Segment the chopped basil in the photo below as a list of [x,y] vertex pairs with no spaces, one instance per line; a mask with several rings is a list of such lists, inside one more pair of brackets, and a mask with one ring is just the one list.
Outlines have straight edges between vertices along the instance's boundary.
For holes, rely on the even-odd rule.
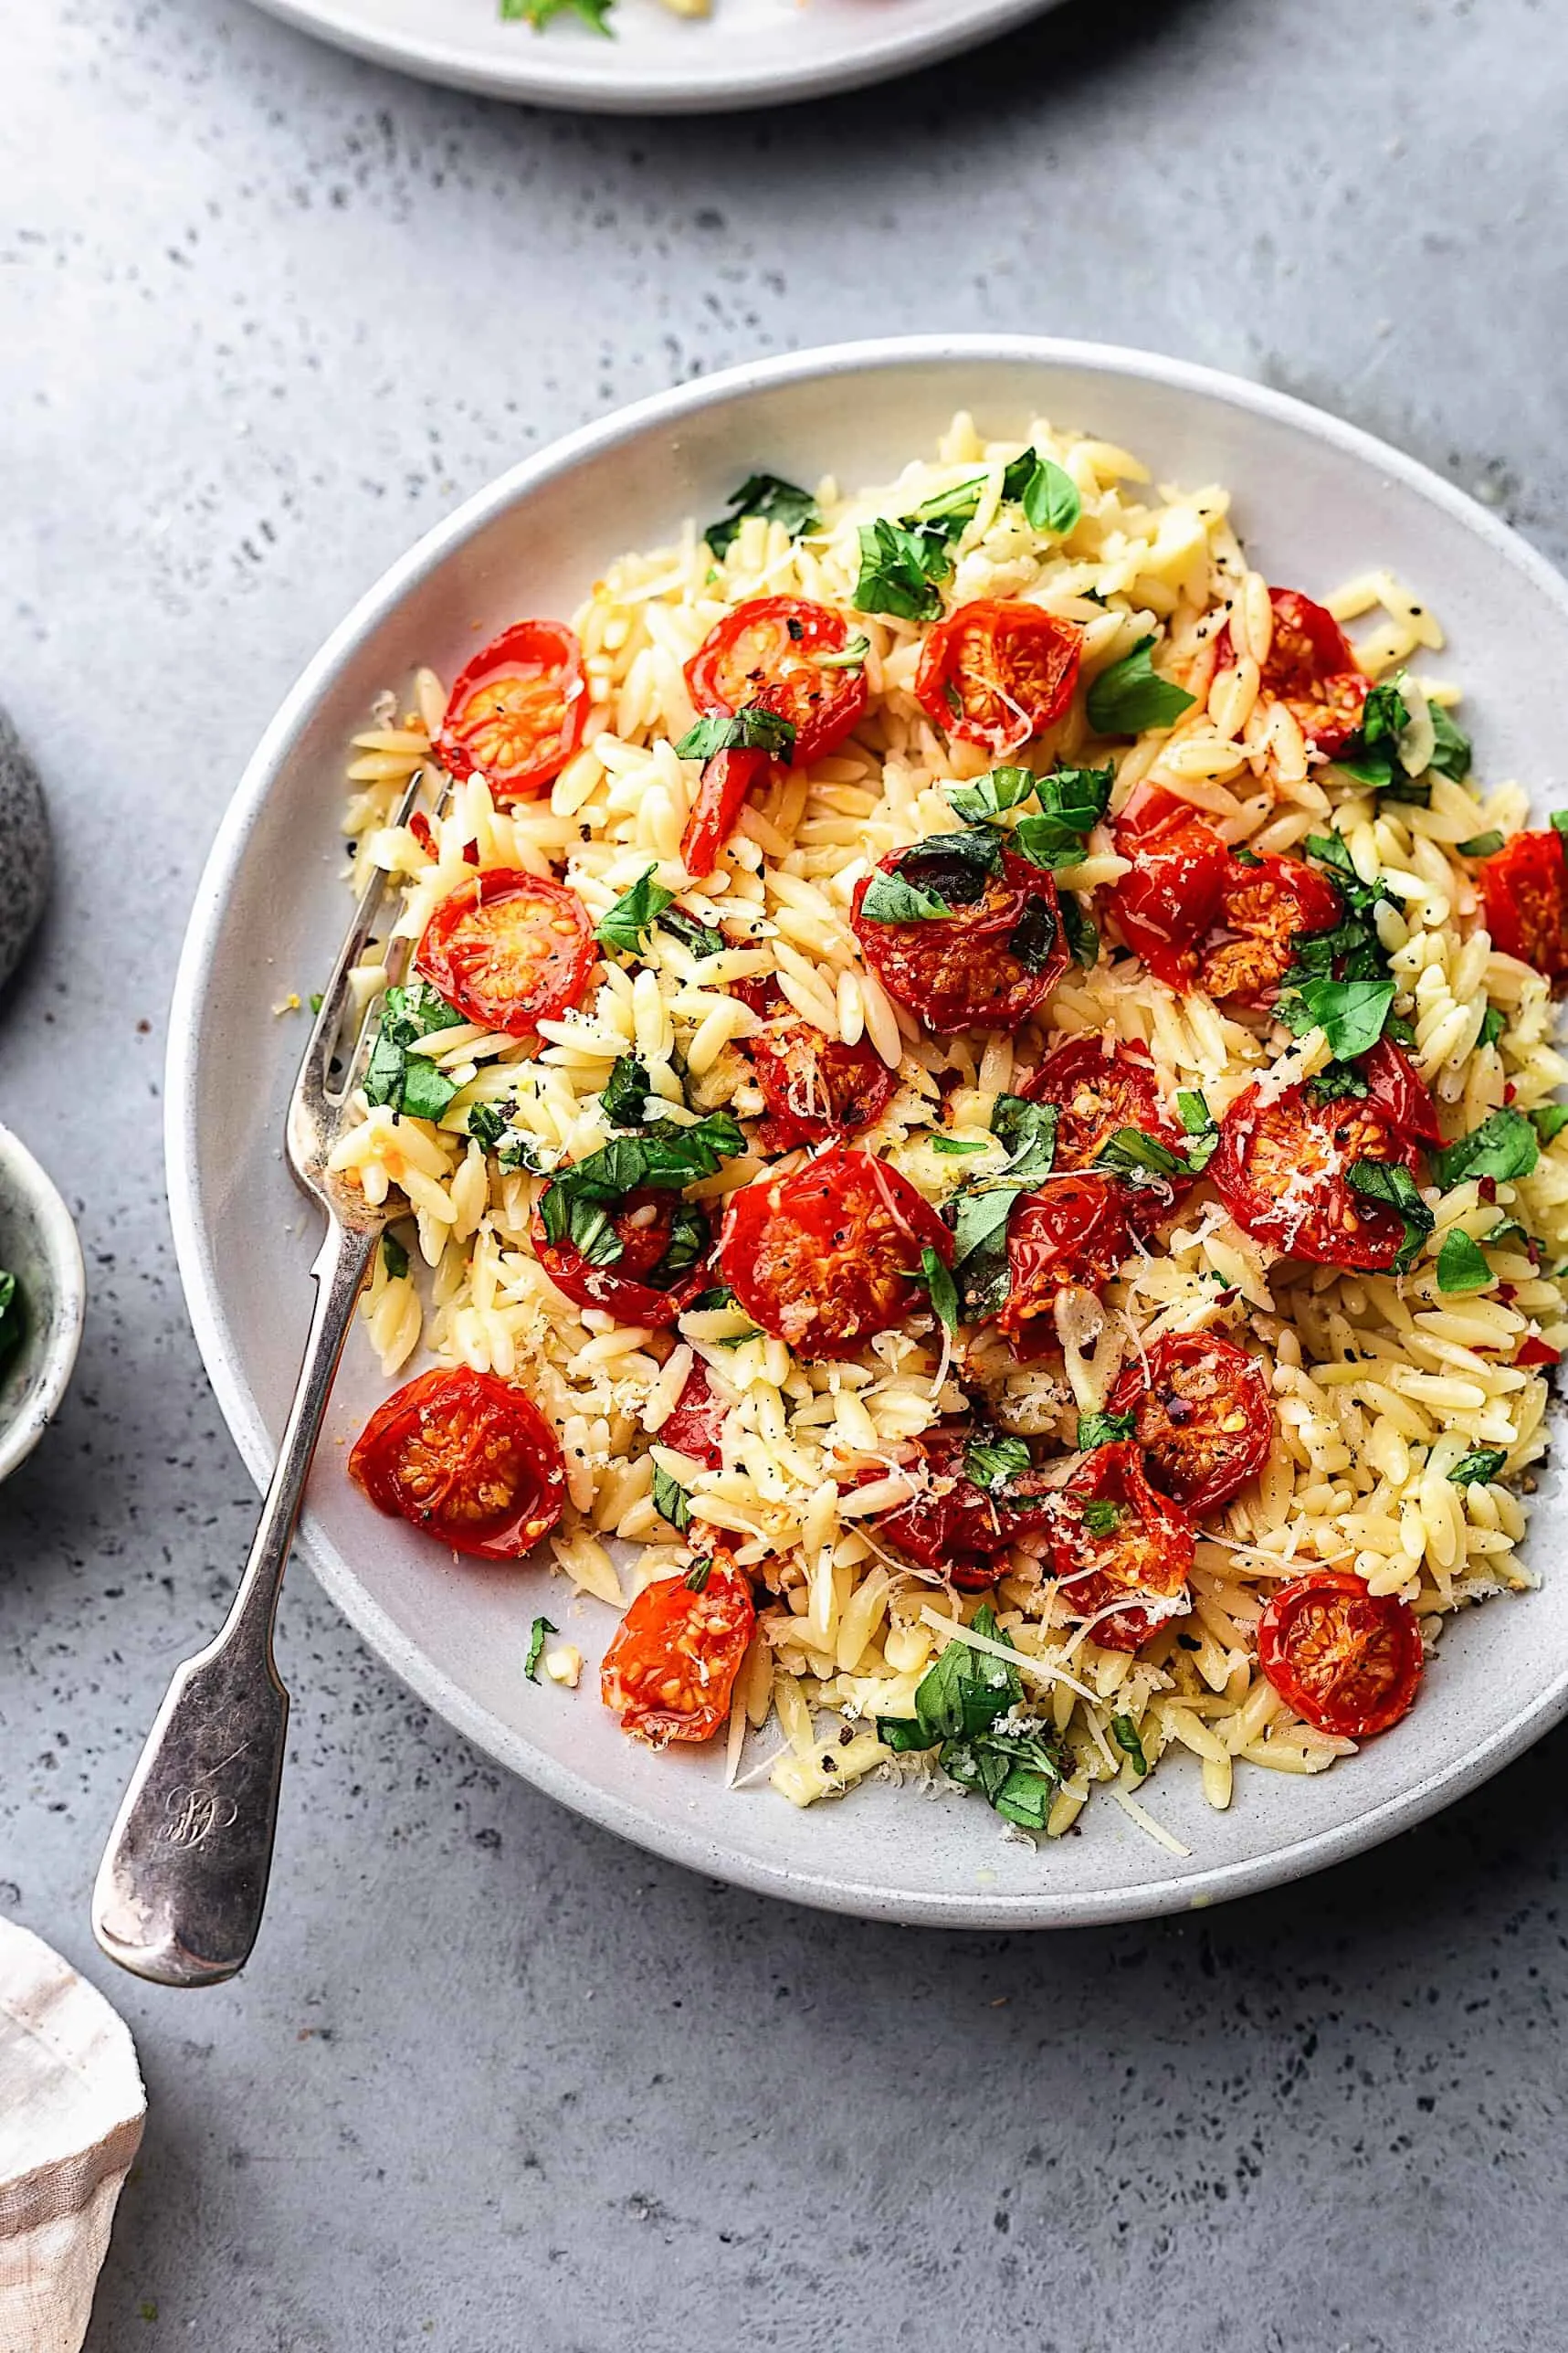
[[983,474],[968,477],[922,502],[907,520],[917,524],[943,526],[943,535],[950,541],[959,538],[977,512],[981,497],[986,486],[987,477]]
[[958,1296],[952,1273],[934,1246],[927,1245],[922,1249],[918,1279],[928,1293],[933,1311],[942,1325],[951,1334],[956,1330],[959,1321],[959,1306]]
[[1033,1464],[1027,1442],[1016,1438],[976,1440],[967,1446],[963,1459],[963,1475],[975,1486],[993,1497],[1000,1497],[1015,1480],[1029,1472]]
[[457,1083],[437,1069],[430,1057],[411,1055],[409,1047],[428,1035],[463,1024],[466,1017],[451,1007],[427,984],[416,983],[407,987],[389,987],[384,995],[377,1037],[363,1081],[368,1102],[433,1121],[440,1119],[458,1090]]
[[674,747],[678,758],[706,761],[725,751],[744,749],[760,750],[786,764],[793,758],[796,731],[793,722],[760,706],[748,705],[733,714],[713,713],[700,719]]
[[1541,1142],[1549,1145],[1568,1124],[1568,1104],[1552,1103],[1535,1107],[1528,1114]]
[[1439,705],[1427,699],[1425,711],[1433,730],[1434,746],[1426,768],[1415,776],[1406,765],[1400,748],[1419,712],[1420,697],[1405,671],[1368,692],[1358,731],[1334,757],[1334,763],[1385,799],[1412,806],[1429,807],[1431,798],[1430,775],[1435,773],[1461,783],[1471,769],[1471,744]]
[[892,871],[876,871],[858,909],[862,918],[881,923],[944,919],[958,906],[976,903],[984,898],[988,880],[1002,869],[1001,836],[993,828],[987,827],[928,837],[900,854]]
[[465,1115],[465,1132],[469,1139],[479,1144],[484,1151],[493,1151],[508,1130],[510,1124],[507,1105],[478,1100],[467,1108]]
[[1173,1176],[1194,1173],[1189,1160],[1177,1154],[1147,1132],[1128,1124],[1115,1131],[1106,1141],[1095,1157],[1094,1166],[1109,1170],[1134,1184],[1160,1183]]
[[1059,1107],[1052,1103],[1034,1102],[1006,1093],[998,1095],[993,1107],[992,1128],[1009,1151],[1009,1162],[997,1179],[1026,1187],[1042,1182],[1052,1171]]
[[945,1205],[942,1214],[954,1234],[953,1278],[963,1309],[973,1321],[996,1313],[1009,1293],[1005,1233],[1011,1210],[1019,1195],[1042,1183],[1053,1168],[1058,1107],[1002,1094],[993,1109],[993,1130],[1008,1148],[1009,1159],[1000,1171],[973,1179]]
[[870,640],[863,634],[856,634],[840,650],[815,653],[811,658],[817,668],[832,670],[847,670],[862,667],[870,649]]
[[1034,863],[1051,868],[1080,862],[1085,855],[1085,838],[1104,815],[1114,779],[1113,766],[1101,768],[1061,768],[1036,781],[1041,815],[1021,818],[1011,839],[1014,846]]
[[984,1140],[966,1140],[942,1134],[932,1134],[929,1137],[930,1148],[940,1155],[952,1156],[973,1155],[988,1149]]
[[1131,1716],[1124,1714],[1111,1715],[1110,1727],[1114,1742],[1131,1759],[1139,1777],[1145,1778],[1150,1770],[1137,1727]]
[[1539,1135],[1530,1118],[1506,1106],[1494,1111],[1475,1129],[1446,1147],[1430,1153],[1433,1173],[1440,1189],[1447,1191],[1466,1178],[1485,1176],[1506,1180],[1531,1175],[1539,1158]]
[[1235,862],[1246,868],[1254,869],[1261,868],[1264,861],[1258,854],[1242,846],[1233,845],[1229,853]]
[[1064,890],[1059,893],[1059,908],[1062,934],[1075,963],[1084,969],[1092,969],[1099,961],[1100,941],[1098,927],[1085,908],[1082,901],[1074,892]]
[[1152,635],[1142,638],[1130,653],[1101,672],[1089,688],[1086,707],[1089,724],[1100,735],[1135,735],[1149,728],[1169,728],[1196,699],[1179,686],[1156,675],[1152,667],[1151,651],[1156,640]]
[[641,955],[655,920],[672,903],[676,894],[652,880],[657,870],[651,864],[630,888],[617,899],[595,928],[595,937],[597,944],[607,950],[635,955]]
[[941,585],[952,570],[947,533],[930,522],[911,530],[882,517],[859,528],[860,567],[854,599],[857,609],[919,622],[935,617],[942,610]]
[[625,1054],[616,1059],[601,1095],[601,1103],[606,1121],[613,1126],[627,1128],[640,1127],[651,1091],[647,1069],[636,1054]]
[[4,1366],[19,1348],[26,1328],[26,1303],[21,1288],[15,1274],[7,1271],[0,1271],[0,1366]]
[[[723,1159],[745,1151],[745,1136],[731,1113],[721,1111],[688,1127],[663,1119],[642,1127],[636,1134],[615,1138],[599,1151],[559,1171],[539,1204],[547,1237],[554,1244],[569,1240],[593,1265],[608,1266],[619,1260],[623,1249],[611,1222],[613,1211],[628,1192],[646,1187],[679,1189],[717,1173]],[[707,1221],[694,1205],[681,1204],[664,1260],[644,1280],[659,1288],[661,1271],[670,1277],[694,1264],[706,1246]]]
[[310,993],[308,1000],[310,1009],[312,1015],[320,1015],[324,1000],[323,992],[316,991]]
[[1485,1288],[1491,1279],[1490,1270],[1479,1243],[1461,1229],[1455,1227],[1446,1235],[1438,1251],[1436,1265],[1439,1290],[1447,1293],[1468,1293]]
[[1064,469],[1049,459],[1038,457],[1017,498],[1033,529],[1060,537],[1070,533],[1081,515],[1081,497],[1076,483]]
[[766,472],[751,475],[726,501],[731,512],[727,516],[709,525],[703,535],[714,555],[721,559],[729,552],[745,519],[754,515],[781,524],[790,538],[796,539],[818,529],[820,521],[813,494],[774,475]]
[[1079,1416],[1076,1442],[1079,1451],[1089,1451],[1107,1444],[1123,1441],[1131,1439],[1136,1424],[1136,1412],[1131,1411],[1121,1414],[1103,1412]]
[[1503,847],[1504,837],[1500,829],[1491,828],[1468,838],[1457,845],[1458,855],[1479,859],[1489,857]]
[[947,919],[952,912],[946,901],[898,875],[878,871],[871,878],[858,912],[863,919],[881,923],[893,923]]
[[558,1155],[541,1146],[531,1138],[514,1129],[507,1133],[496,1148],[495,1155],[500,1166],[506,1169],[520,1170],[535,1176],[549,1175],[558,1164]]
[[1082,1525],[1086,1532],[1094,1536],[1105,1536],[1114,1534],[1121,1520],[1125,1506],[1107,1499],[1090,1499],[1082,1508]]
[[1321,1027],[1335,1059],[1347,1061],[1369,1050],[1381,1036],[1397,992],[1394,981],[1379,979],[1338,980],[1324,978],[1307,980],[1278,999],[1274,1011],[1297,1035]]
[[1384,1163],[1363,1159],[1352,1163],[1346,1173],[1352,1187],[1371,1199],[1394,1209],[1405,1224],[1405,1239],[1393,1262],[1394,1270],[1405,1271],[1415,1261],[1424,1238],[1433,1230],[1436,1217],[1423,1198],[1409,1169],[1400,1163]]
[[524,1673],[530,1681],[537,1682],[539,1666],[547,1635],[556,1634],[560,1630],[543,1615],[533,1619],[524,1665]]
[[1007,937],[1008,952],[1030,972],[1040,972],[1048,965],[1055,952],[1061,933],[1058,916],[1044,896],[1032,900]]
[[[998,1722],[1021,1705],[1024,1694],[1019,1672],[1008,1662],[953,1637],[916,1688],[914,1718],[881,1718],[877,1728],[884,1744],[896,1752],[940,1747],[938,1762],[949,1778],[963,1788],[975,1789],[1005,1818],[1030,1830],[1042,1830],[1066,1770],[1061,1743],[1048,1725],[1001,1729]],[[985,1641],[1006,1642],[988,1604],[976,1612],[972,1630]]]
[[723,934],[716,928],[702,924],[683,912],[665,910],[658,917],[658,928],[668,932],[700,959],[705,959],[724,952],[728,944]]
[[682,1581],[688,1590],[700,1594],[705,1590],[714,1566],[713,1557],[705,1556],[695,1558],[689,1567]]
[[1180,1090],[1176,1097],[1177,1110],[1185,1133],[1195,1135],[1205,1134],[1215,1124],[1205,1097],[1199,1091]]
[[728,1284],[720,1284],[705,1290],[691,1302],[686,1313],[708,1313],[733,1307],[737,1304],[734,1293]]
[[1032,797],[1039,781],[1031,770],[1015,765],[1001,765],[968,785],[950,786],[947,796],[955,813],[968,823],[985,823]]
[[1500,1472],[1507,1458],[1506,1450],[1477,1446],[1468,1450],[1455,1463],[1446,1475],[1449,1482],[1463,1486],[1479,1482],[1489,1482]]
[[1501,1009],[1494,1006],[1488,1006],[1478,1038],[1478,1045],[1483,1046],[1496,1044],[1507,1026],[1506,1018]]
[[1562,838],[1568,838],[1568,810],[1557,810],[1550,814],[1549,822],[1552,829]]
[[590,29],[607,37],[614,37],[607,18],[616,0],[499,0],[499,15],[502,21],[524,22],[540,31],[559,16],[574,16]]
[[[382,1236],[382,1255],[386,1274],[389,1280],[396,1281],[406,1277],[409,1270],[409,1256],[406,1249],[389,1230]],[[4,1303],[0,1298],[0,1324],[3,1324]],[[0,1277],[0,1283],[11,1282],[9,1277]]]
[[1473,753],[1472,742],[1459,730],[1445,709],[1428,699],[1428,709],[1436,739],[1435,748],[1428,765],[1431,769],[1456,782],[1463,783],[1471,771]]
[[672,1476],[656,1465],[653,1472],[652,1497],[654,1507],[658,1515],[678,1531],[683,1533],[689,1528],[691,1517],[689,1493]]
[[1318,1105],[1342,1099],[1364,1099],[1370,1092],[1369,1082],[1363,1071],[1352,1063],[1335,1061],[1329,1064],[1308,1083],[1310,1099]]

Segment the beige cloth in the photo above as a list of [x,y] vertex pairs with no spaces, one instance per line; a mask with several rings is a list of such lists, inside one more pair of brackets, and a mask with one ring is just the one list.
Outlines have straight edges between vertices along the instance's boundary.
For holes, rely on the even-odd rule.
[[130,2032],[106,2000],[39,1938],[0,1918],[0,2353],[79,2353],[120,2190],[142,2137],[145,2098]]

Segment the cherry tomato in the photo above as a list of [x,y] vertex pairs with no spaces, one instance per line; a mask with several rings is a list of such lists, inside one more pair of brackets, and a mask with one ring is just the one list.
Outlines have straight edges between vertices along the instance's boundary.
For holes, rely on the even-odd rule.
[[1136,1414],[1133,1440],[1142,1450],[1149,1478],[1185,1509],[1196,1514],[1216,1511],[1258,1472],[1268,1456],[1274,1424],[1268,1377],[1259,1360],[1214,1334],[1183,1333],[1160,1337],[1147,1352],[1147,1376],[1141,1361],[1128,1366],[1110,1394],[1110,1411]]
[[1486,922],[1495,949],[1535,966],[1558,987],[1568,978],[1568,867],[1563,837],[1553,828],[1518,834],[1481,865],[1480,871]]
[[1367,1102],[1383,1115],[1397,1133],[1426,1145],[1440,1145],[1443,1139],[1433,1097],[1405,1052],[1384,1037],[1358,1060],[1357,1067],[1368,1083]]
[[876,1124],[897,1092],[898,1079],[866,1040],[851,1046],[827,1037],[787,1008],[763,1030],[744,1041],[770,1113],[768,1148],[780,1151],[854,1133]]
[[1538,1333],[1528,1334],[1521,1345],[1514,1359],[1515,1364],[1521,1368],[1542,1368],[1555,1366],[1561,1361],[1562,1352],[1547,1344]]
[[1043,1189],[1020,1196],[1011,1212],[1006,1234],[1010,1293],[995,1321],[1019,1357],[1034,1355],[1057,1343],[1052,1312],[1058,1293],[1069,1284],[1095,1290],[1111,1278],[1134,1248],[1128,1213],[1126,1189],[1113,1177],[1091,1174],[1055,1176]]
[[1126,944],[1136,952],[1154,976],[1178,991],[1194,987],[1199,966],[1198,946],[1219,919],[1224,890],[1233,863],[1226,845],[1208,825],[1189,817],[1165,829],[1128,831],[1123,821],[1117,828],[1118,852],[1136,862],[1112,889],[1109,905]]
[[1059,1170],[1089,1168],[1109,1139],[1121,1127],[1137,1127],[1174,1151],[1184,1150],[1186,1138],[1167,1122],[1148,1049],[1134,1041],[1108,1043],[1102,1032],[1074,1035],[1050,1053],[1020,1089],[1026,1099],[1057,1104],[1055,1166]]
[[[1067,1486],[1058,1491],[1049,1528],[1048,1558],[1061,1595],[1077,1617],[1094,1620],[1101,1609],[1112,1611],[1091,1627],[1091,1639],[1104,1648],[1135,1651],[1168,1618],[1136,1604],[1136,1599],[1184,1598],[1194,1548],[1194,1532],[1184,1513],[1150,1485],[1136,1445],[1116,1441],[1092,1451]],[[1117,1608],[1127,1598],[1132,1606]]]
[[[945,1576],[958,1589],[978,1591],[994,1584],[1005,1565],[1005,1555],[1016,1535],[1043,1523],[1039,1510],[994,1498],[964,1474],[964,1458],[976,1432],[963,1421],[940,1424],[916,1440],[914,1462],[924,1465],[930,1482],[917,1497],[877,1519],[878,1535],[913,1563]],[[861,1483],[886,1475],[879,1468],[862,1472]]]
[[1418,1622],[1410,1606],[1395,1596],[1373,1597],[1362,1579],[1348,1572],[1322,1570],[1292,1583],[1271,1596],[1258,1626],[1259,1669],[1289,1707],[1321,1732],[1361,1741],[1388,1729],[1407,1713],[1416,1697],[1423,1668],[1423,1650]]
[[580,1001],[598,957],[591,918],[577,893],[563,883],[516,870],[491,869],[463,883],[437,907],[417,952],[417,967],[448,1004],[472,1022],[515,1036],[533,1035],[540,1020],[553,1018]]
[[524,1557],[560,1517],[565,1494],[564,1465],[556,1434],[524,1392],[490,1374],[459,1368],[428,1371],[403,1386],[374,1412],[351,1451],[348,1470],[380,1511],[397,1515],[460,1553],[492,1562]]
[[720,751],[705,763],[681,842],[681,859],[688,873],[695,881],[705,880],[714,872],[724,847],[735,830],[742,807],[754,787],[760,786],[773,765],[765,751],[740,748]]
[[1372,1272],[1391,1267],[1405,1241],[1405,1223],[1394,1209],[1352,1188],[1345,1172],[1358,1160],[1418,1166],[1415,1143],[1399,1133],[1371,1099],[1340,1098],[1318,1103],[1308,1082],[1292,1086],[1270,1101],[1252,1085],[1230,1107],[1220,1121],[1220,1140],[1207,1170],[1232,1216],[1251,1236],[1299,1259]]
[[1255,1005],[1266,1002],[1296,957],[1298,940],[1302,934],[1330,930],[1340,922],[1343,904],[1334,883],[1298,859],[1268,856],[1254,865],[1230,855],[1222,886],[1218,920],[1227,936],[1207,945],[1198,968],[1202,987],[1214,997],[1238,999]]
[[529,620],[514,624],[489,643],[463,670],[455,683],[433,751],[443,767],[459,782],[479,770],[499,802],[536,793],[549,784],[572,757],[581,741],[589,708],[579,643],[572,630],[554,621]]
[[661,1579],[647,1587],[631,1604],[605,1656],[600,1674],[603,1703],[620,1717],[622,1729],[658,1749],[672,1742],[707,1740],[727,1720],[733,1684],[756,1624],[752,1588],[728,1553],[718,1551],[699,1590],[681,1576]]
[[791,723],[795,732],[791,765],[805,766],[836,750],[860,720],[868,698],[864,667],[826,667],[821,658],[843,653],[851,634],[843,616],[820,605],[787,596],[769,596],[744,603],[717,625],[687,666],[685,676],[694,704],[703,714],[733,714],[744,708],[760,708]]
[[657,1432],[655,1441],[702,1464],[705,1469],[715,1471],[722,1467],[721,1434],[728,1409],[713,1396],[703,1364],[697,1362],[689,1375],[674,1409]]
[[[1285,704],[1294,714],[1310,746],[1329,756],[1342,749],[1360,726],[1371,682],[1356,666],[1353,649],[1329,611],[1298,591],[1271,587],[1273,624],[1270,649],[1261,671],[1261,692]],[[1216,639],[1216,667],[1225,668],[1235,659],[1228,624]]]
[[1078,625],[1058,620],[1027,602],[982,600],[967,604],[931,630],[924,643],[914,693],[929,717],[950,735],[983,746],[998,758],[1017,751],[1058,718],[1070,702],[1079,672],[1083,633]]
[[551,1241],[544,1221],[542,1202],[530,1221],[535,1256],[555,1287],[576,1304],[610,1313],[622,1324],[658,1329],[670,1326],[708,1282],[706,1246],[694,1265],[689,1261],[672,1271],[660,1266],[674,1240],[678,1212],[683,1223],[701,1214],[669,1188],[640,1188],[626,1194],[609,1222],[620,1247],[620,1256],[606,1265],[594,1264],[573,1240]]
[[[986,878],[984,893],[974,903],[955,905],[949,916],[892,924],[867,920],[860,912],[871,878],[865,876],[856,887],[851,920],[867,962],[889,996],[918,1015],[931,1031],[945,1036],[967,1028],[1014,1029],[1044,1001],[1066,971],[1071,957],[1062,932],[1058,895],[1048,872],[1011,852],[1004,852],[1002,873]],[[910,850],[891,852],[879,862],[881,872],[905,871],[918,881],[918,861]]]
[[719,1269],[745,1312],[763,1330],[784,1339],[798,1356],[810,1359],[852,1356],[867,1337],[903,1323],[927,1295],[917,1277],[926,1246],[951,1265],[952,1237],[931,1207],[900,1173],[863,1153],[835,1146],[790,1176],[758,1179],[729,1196],[720,1244]]

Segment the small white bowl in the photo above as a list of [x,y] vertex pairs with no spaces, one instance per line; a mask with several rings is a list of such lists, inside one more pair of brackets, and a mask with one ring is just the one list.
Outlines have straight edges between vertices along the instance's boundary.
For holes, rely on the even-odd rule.
[[77,1357],[85,1310],[85,1274],[80,1247],[69,1212],[48,1175],[12,1132],[0,1125],[0,1269],[14,1275],[24,1302],[25,1325],[19,1350],[0,1363],[0,1483],[29,1455],[61,1402]]

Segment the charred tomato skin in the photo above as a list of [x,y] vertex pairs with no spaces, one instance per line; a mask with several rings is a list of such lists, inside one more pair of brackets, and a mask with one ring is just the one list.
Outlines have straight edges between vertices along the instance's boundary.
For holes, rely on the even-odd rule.
[[1089,1172],[1070,1172],[1053,1178],[1037,1191],[1021,1195],[1012,1209],[1007,1227],[1008,1296],[996,1317],[997,1328],[1022,1359],[1057,1345],[1053,1311],[1058,1295],[1070,1285],[1096,1291],[1111,1278],[1134,1248],[1129,1212],[1129,1190],[1115,1177]]
[[463,1555],[496,1563],[522,1558],[559,1520],[565,1498],[564,1463],[554,1430],[523,1391],[492,1375],[461,1367],[427,1371],[404,1385],[372,1415],[350,1453],[348,1471],[373,1504]]
[[[957,905],[947,918],[887,924],[868,919],[861,913],[871,878],[864,876],[855,889],[851,921],[867,963],[889,996],[915,1014],[934,1035],[951,1035],[964,1029],[1009,1029],[1016,1027],[1047,999],[1070,965],[1056,888],[1047,871],[1009,851],[1004,853],[1002,872],[988,879],[984,897],[971,905]],[[1016,953],[1011,944],[1021,923],[1045,916],[1053,929],[1052,945],[1037,966]],[[895,874],[908,851],[894,851],[880,860],[879,871]]]
[[1219,1510],[1264,1467],[1272,1443],[1274,1422],[1268,1377],[1259,1360],[1214,1333],[1181,1333],[1156,1339],[1147,1353],[1147,1369],[1137,1360],[1126,1368],[1111,1392],[1109,1409],[1115,1414],[1134,1413],[1133,1441],[1142,1448],[1150,1480],[1189,1513],[1201,1515]]
[[1405,1224],[1394,1209],[1354,1190],[1343,1171],[1355,1160],[1369,1160],[1419,1169],[1419,1149],[1414,1139],[1398,1132],[1371,1097],[1315,1103],[1308,1082],[1268,1098],[1252,1085],[1226,1110],[1219,1124],[1219,1142],[1207,1171],[1227,1208],[1245,1231],[1287,1254],[1313,1262],[1377,1272],[1391,1268],[1405,1242]]
[[[1089,1638],[1103,1648],[1136,1651],[1165,1621],[1163,1616],[1139,1605],[1139,1597],[1167,1601],[1184,1595],[1194,1550],[1194,1534],[1184,1513],[1150,1483],[1137,1445],[1117,1440],[1089,1452],[1068,1483],[1058,1491],[1048,1536],[1048,1562],[1060,1593],[1076,1617],[1089,1619],[1104,1609],[1112,1612],[1093,1626]],[[1091,1507],[1097,1504],[1115,1512],[1114,1523],[1101,1532],[1091,1525]]]

